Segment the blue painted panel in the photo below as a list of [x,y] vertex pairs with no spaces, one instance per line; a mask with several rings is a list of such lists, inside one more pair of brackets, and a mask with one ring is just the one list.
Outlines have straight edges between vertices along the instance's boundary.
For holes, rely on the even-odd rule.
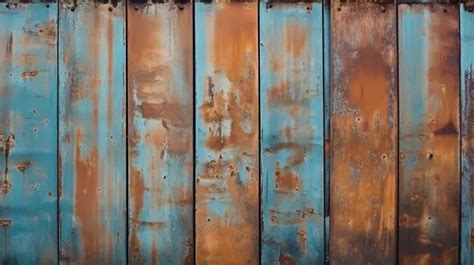
[[301,3],[297,4],[279,3],[268,4],[261,2],[260,7],[260,35],[261,45],[260,52],[261,144],[261,179],[262,243],[262,264],[324,264],[324,175],[323,66],[323,52],[322,3]]
[[466,8],[465,4],[460,5],[460,19],[461,75],[461,126],[462,132],[461,167],[462,173],[461,222],[461,264],[466,265],[471,265],[474,261],[474,249],[471,242],[472,232],[474,228],[473,207],[473,197],[474,151],[474,57],[474,12],[469,12]]
[[400,154],[399,171],[399,227],[398,258],[400,264],[457,264],[459,255],[459,191],[460,184],[459,167],[459,76],[459,7],[455,5],[429,4],[399,5],[399,62],[400,80],[399,86],[400,108],[399,120],[400,125],[399,150]]
[[1,179],[0,196],[0,264],[51,264],[57,262],[57,132],[57,77],[56,58],[57,4],[28,4],[10,5],[3,3],[0,6],[0,150]]
[[60,263],[101,264],[124,264],[126,260],[126,151],[125,128],[125,11],[124,3],[118,3],[116,7],[109,4],[101,4],[89,2],[76,5],[61,4],[59,23],[59,85],[60,181],[61,185],[60,204]]
[[193,231],[194,227],[193,218],[194,207],[193,202],[193,108],[193,47],[192,2],[183,4],[167,3],[145,4],[128,4],[128,65],[129,131],[129,219],[130,223],[129,262],[133,264],[193,264]]

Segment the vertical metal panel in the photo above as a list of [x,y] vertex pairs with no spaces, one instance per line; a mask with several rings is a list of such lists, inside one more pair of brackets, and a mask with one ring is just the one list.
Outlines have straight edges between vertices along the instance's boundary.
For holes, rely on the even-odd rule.
[[462,178],[461,225],[461,264],[466,265],[471,265],[474,260],[474,250],[471,241],[473,237],[472,231],[474,228],[473,209],[474,197],[473,185],[474,163],[474,47],[474,10],[468,11],[468,4],[462,4],[460,7],[460,30],[461,64],[461,130],[462,136],[461,162]]
[[1,176],[0,195],[0,264],[51,264],[57,262],[57,154],[57,69],[56,65],[57,23],[57,5],[53,3],[49,4],[32,3],[24,4],[14,4],[0,3],[0,153]]
[[199,2],[195,4],[196,86],[196,204],[196,258],[198,264],[258,264],[259,256],[259,202],[258,95],[258,51],[257,47],[258,27],[257,21],[258,13],[258,2],[226,1],[209,3]]
[[62,263],[101,264],[123,264],[126,260],[126,152],[125,127],[125,8],[123,3],[106,4],[91,2],[81,2],[77,4],[60,3],[59,34],[59,102],[60,116],[59,120],[60,146],[60,258]]
[[131,264],[193,264],[193,158],[193,44],[192,3],[165,3],[141,4],[130,1],[128,8],[128,43],[129,161],[130,187],[129,191],[130,223],[129,259]]
[[344,4],[336,1],[331,4],[331,50],[332,56],[331,81],[332,85],[331,104],[331,184],[331,213],[330,260],[331,264],[396,264],[396,210],[397,142],[397,89],[396,6],[392,3],[350,3]]
[[454,264],[458,263],[459,237],[459,188],[460,184],[459,167],[459,27],[459,8],[455,5],[431,4],[401,4],[399,10],[400,123],[399,224],[399,264]]
[[284,3],[274,2],[270,3],[260,2],[260,28],[261,54],[260,58],[261,88],[260,92],[261,106],[261,128],[262,140],[260,153],[262,163],[261,194],[262,228],[262,264],[322,264],[324,260],[324,157],[323,88],[322,3]]
[[324,112],[323,116],[324,122],[324,221],[325,229],[324,233],[325,247],[325,264],[329,264],[329,245],[330,223],[330,156],[329,152],[330,148],[330,114],[331,108],[330,104],[331,84],[330,79],[331,81],[331,58],[330,53],[331,49],[330,44],[330,34],[331,30],[330,23],[330,0],[322,0],[323,9],[322,13],[323,19],[323,94]]

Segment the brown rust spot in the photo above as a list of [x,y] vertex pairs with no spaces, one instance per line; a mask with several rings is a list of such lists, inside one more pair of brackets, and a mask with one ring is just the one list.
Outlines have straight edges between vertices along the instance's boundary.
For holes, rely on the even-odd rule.
[[30,168],[32,164],[31,163],[30,161],[26,161],[22,162],[18,164],[17,163],[17,168],[20,172],[24,173],[26,170]]
[[435,131],[434,132],[435,135],[457,135],[458,133],[457,128],[452,124],[454,123],[450,122],[443,127]]
[[280,253],[279,258],[279,265],[296,265],[296,263],[294,259],[289,255],[282,253]]
[[25,80],[30,79],[37,76],[38,75],[38,71],[26,71],[21,74],[22,79]]
[[300,225],[305,223],[305,218],[310,218],[316,216],[316,211],[312,208],[297,209],[297,210],[289,212],[284,212],[280,211],[277,209],[271,208],[270,210],[269,208],[270,216],[270,220],[272,225]]
[[10,219],[1,219],[0,221],[0,225],[4,228],[8,228],[9,226],[12,222]]
[[277,163],[275,167],[275,179],[276,177],[275,186],[275,190],[279,192],[290,193],[299,191],[300,187],[300,178],[296,173],[292,172],[290,168],[289,167],[285,167],[281,168],[279,163]]

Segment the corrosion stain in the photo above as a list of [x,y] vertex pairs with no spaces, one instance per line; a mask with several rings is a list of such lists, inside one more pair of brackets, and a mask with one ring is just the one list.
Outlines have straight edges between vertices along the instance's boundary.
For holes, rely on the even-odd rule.
[[[164,262],[171,257],[178,257],[182,263],[188,253],[163,253],[175,245],[185,244],[190,225],[187,215],[192,206],[192,178],[186,179],[192,175],[193,119],[193,65],[192,54],[193,49],[192,18],[192,3],[187,3],[179,6],[174,3],[156,4],[129,5],[128,29],[128,84],[130,89],[128,90],[129,154],[131,169],[130,185],[131,221],[129,247],[132,263],[149,263]],[[149,217],[152,222],[144,222],[141,213],[150,207],[144,203],[145,195],[158,204]],[[184,238],[171,239],[166,231],[174,220],[173,227]],[[177,210],[178,215],[168,216],[162,214],[167,209]],[[156,237],[149,238],[140,236],[144,233],[155,233]],[[141,162],[141,158],[144,154],[158,159],[151,159]],[[168,167],[169,163],[173,163],[173,170]],[[169,240],[175,240],[170,247]],[[161,222],[156,222],[157,217]]]
[[435,135],[457,135],[458,133],[457,128],[452,124],[454,123],[450,122],[443,127],[435,131],[434,132]]
[[25,80],[30,79],[37,76],[38,75],[38,71],[26,71],[21,74],[22,79]]
[[356,4],[337,9],[340,3],[336,2],[331,5],[336,10],[331,17],[331,30],[338,33],[331,36],[331,50],[333,51],[331,105],[335,106],[331,111],[331,141],[330,158],[331,180],[330,221],[331,233],[330,237],[331,261],[335,264],[391,264],[395,261],[396,227],[397,122],[396,117],[397,110],[396,85],[397,76],[396,59],[396,9],[393,5],[387,7],[386,12],[380,12],[380,5]]
[[410,141],[413,135],[423,135],[415,140],[416,149],[407,154],[413,162],[403,164],[400,176],[400,215],[402,219],[399,230],[399,259],[401,264],[458,264],[459,236],[459,198],[460,177],[459,172],[459,108],[459,7],[437,4],[427,6],[417,6],[403,7],[417,13],[410,16],[419,16],[419,20],[430,21],[423,27],[425,33],[423,37],[426,65],[420,69],[421,74],[419,78],[424,85],[415,89],[421,89],[424,95],[422,112],[426,113],[423,118],[418,119],[406,113],[400,117],[408,116],[413,124],[413,129],[401,137],[402,141]]
[[279,265],[296,265],[296,263],[294,259],[289,255],[283,254],[285,253],[280,253],[279,258]]
[[97,177],[100,173],[97,162],[100,161],[98,153],[97,147],[93,147],[87,157],[83,158],[81,154],[82,133],[79,129],[76,133],[75,160],[76,179],[75,188],[75,209],[76,215],[80,224],[79,228],[81,232],[84,251],[83,255],[88,260],[97,260],[102,254],[102,234],[96,231],[106,231],[101,221],[100,214],[101,210],[99,206],[99,198],[96,190],[99,185],[99,178]]
[[300,187],[300,178],[296,173],[292,172],[290,168],[288,167],[284,167],[282,168],[278,162],[275,167],[275,175],[276,179],[275,184],[275,190],[286,193],[296,192],[299,191]]
[[[198,103],[205,136],[206,160],[198,161],[203,169],[199,172],[196,187],[196,253],[197,263],[210,264],[257,264],[259,259],[258,246],[258,159],[258,100],[257,77],[258,69],[257,28],[257,3],[240,3],[224,3],[215,6],[211,12],[198,19],[203,21],[210,32],[201,38],[206,38],[208,59],[210,71],[205,79],[196,81],[200,84],[203,101]],[[216,214],[210,206],[211,202],[221,204],[224,215]],[[221,158],[213,164],[205,165],[217,157]]]
[[305,223],[305,219],[308,218],[315,217],[316,213],[314,209],[310,208],[306,207],[308,208],[299,209],[294,211],[286,212],[281,211],[273,208],[269,209],[270,215],[270,220],[272,225],[300,225]]
[[19,171],[23,173],[28,169],[30,168],[32,164],[31,163],[30,161],[25,161],[23,162],[16,165],[18,166],[16,166]]
[[5,163],[4,170],[4,178],[1,187],[4,194],[8,193],[12,186],[12,183],[8,180],[9,168],[9,156],[11,151],[15,146],[15,135],[11,132],[8,137],[4,140],[3,147],[4,159]]

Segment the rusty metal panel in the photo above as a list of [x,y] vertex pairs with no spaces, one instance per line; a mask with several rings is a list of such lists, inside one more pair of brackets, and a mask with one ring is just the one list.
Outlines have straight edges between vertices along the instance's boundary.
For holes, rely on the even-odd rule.
[[130,229],[129,260],[131,264],[193,264],[194,259],[193,216],[193,165],[194,161],[193,144],[193,8],[192,2],[182,3],[137,3],[131,0],[128,7],[128,70],[129,172],[129,225]]
[[460,245],[461,255],[461,265],[471,265],[474,261],[474,251],[472,243],[474,236],[472,232],[474,228],[473,208],[474,204],[474,187],[473,183],[474,165],[474,48],[474,10],[470,9],[468,4],[462,4],[460,7],[460,24],[461,74],[461,170],[462,184],[461,193],[461,241]]
[[391,3],[342,3],[335,1],[331,3],[331,17],[331,138],[330,163],[331,185],[330,211],[331,215],[330,226],[330,264],[396,264],[396,200],[397,168],[397,63],[396,6]]
[[121,1],[109,3],[65,1],[60,4],[59,11],[59,137],[60,160],[59,164],[60,190],[60,262],[64,264],[72,263],[87,264],[124,264],[126,260],[126,201],[127,197],[126,189],[125,90],[125,6]]
[[259,134],[258,121],[259,116],[258,101],[258,3],[254,1],[245,2],[239,1],[222,1],[209,3],[198,1],[195,5],[196,106],[195,116],[196,124],[196,259],[198,264],[258,264],[259,260],[259,149],[258,138]]
[[455,5],[431,4],[401,4],[399,8],[399,42],[400,96],[399,185],[399,231],[398,256],[400,264],[458,264],[459,251],[460,176],[459,141],[459,22],[459,7]]
[[323,84],[322,3],[292,3],[278,2],[268,3],[260,2],[260,49],[261,149],[261,167],[262,255],[261,264],[322,264],[324,260],[324,161]]
[[57,262],[57,132],[57,69],[56,65],[57,55],[57,4],[26,3],[22,4],[0,3],[0,153],[1,176],[0,193],[1,200],[0,209],[0,264],[51,264]]

